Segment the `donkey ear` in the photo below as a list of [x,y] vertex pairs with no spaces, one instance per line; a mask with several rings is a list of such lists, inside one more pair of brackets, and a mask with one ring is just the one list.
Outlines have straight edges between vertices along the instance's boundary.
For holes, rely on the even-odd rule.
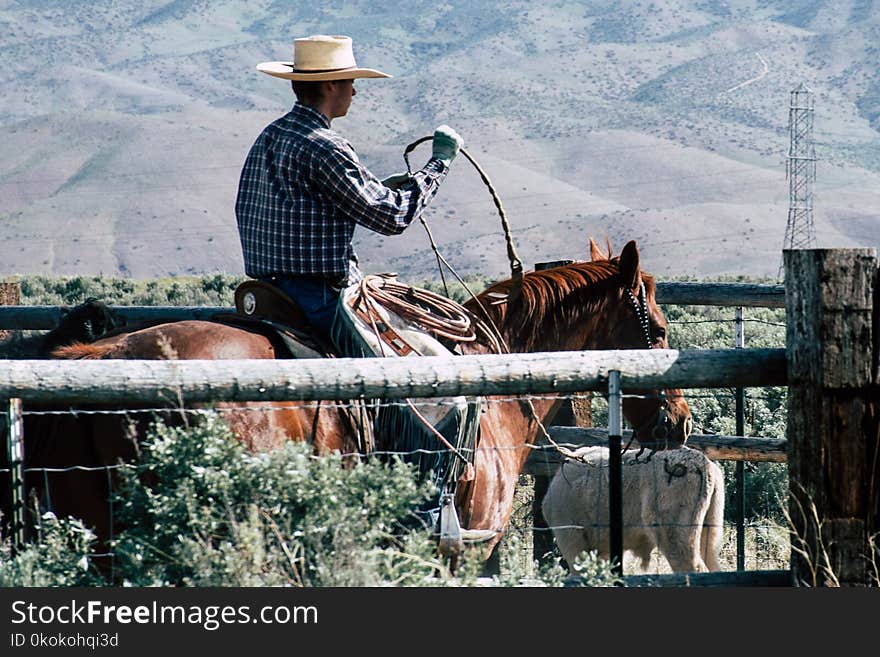
[[631,240],[626,244],[621,253],[619,260],[619,269],[623,284],[633,291],[639,286],[641,281],[640,272],[640,258],[636,240]]

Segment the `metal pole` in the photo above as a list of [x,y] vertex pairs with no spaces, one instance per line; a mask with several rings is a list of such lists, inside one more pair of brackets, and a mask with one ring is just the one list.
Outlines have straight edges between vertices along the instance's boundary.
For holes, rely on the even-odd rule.
[[622,459],[621,455],[622,441],[622,399],[620,383],[620,372],[612,369],[609,373],[608,394],[608,409],[609,425],[608,431],[609,443],[609,528],[610,556],[613,564],[612,568],[619,577],[623,575],[623,516],[622,493]]
[[9,464],[12,503],[10,531],[13,549],[16,552],[22,548],[25,542],[24,511],[25,490],[23,468],[24,455],[22,401],[18,398],[9,398],[7,406],[7,460]]
[[[745,570],[745,535],[744,522],[745,502],[744,461],[737,461],[735,468],[736,495],[735,500],[737,560],[737,570]],[[745,391],[743,387],[737,387],[735,396],[736,410],[736,435],[744,436],[745,428],[744,419]],[[736,307],[735,336],[735,347],[739,349],[744,348],[745,344],[744,334],[743,307]]]

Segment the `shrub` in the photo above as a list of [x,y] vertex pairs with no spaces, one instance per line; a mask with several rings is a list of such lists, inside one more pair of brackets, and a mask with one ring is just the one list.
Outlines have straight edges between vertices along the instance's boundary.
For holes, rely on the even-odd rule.
[[156,426],[144,444],[141,464],[126,473],[117,504],[123,529],[116,543],[118,570],[128,582],[137,585],[253,586],[274,585],[331,586],[413,585],[442,570],[426,531],[413,530],[411,511],[431,492],[426,484],[418,484],[412,468],[402,463],[365,462],[346,468],[339,456],[313,457],[309,445],[291,443],[270,453],[252,454],[243,448],[216,417],[195,428]]
[[37,529],[36,539],[14,554],[9,539],[0,544],[0,587],[86,586],[100,583],[100,577],[91,567],[89,555],[95,535],[78,520],[60,519],[51,513],[44,513]]

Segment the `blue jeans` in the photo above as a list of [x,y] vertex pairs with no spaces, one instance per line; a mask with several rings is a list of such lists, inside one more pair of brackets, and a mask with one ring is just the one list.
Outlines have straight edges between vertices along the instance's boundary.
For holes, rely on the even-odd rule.
[[289,296],[300,306],[311,325],[312,330],[328,343],[333,345],[332,336],[332,330],[336,317],[341,288],[337,287],[322,277],[316,276],[286,275],[288,276],[276,276],[260,277],[263,281],[276,286]]

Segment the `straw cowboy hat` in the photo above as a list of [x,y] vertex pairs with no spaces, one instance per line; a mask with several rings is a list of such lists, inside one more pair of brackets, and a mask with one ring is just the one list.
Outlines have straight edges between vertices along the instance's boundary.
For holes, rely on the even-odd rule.
[[265,62],[257,65],[257,70],[272,76],[289,80],[306,81],[319,81],[367,78],[387,78],[392,76],[377,70],[357,67],[353,53],[351,38],[346,36],[315,35],[294,40],[294,62]]

